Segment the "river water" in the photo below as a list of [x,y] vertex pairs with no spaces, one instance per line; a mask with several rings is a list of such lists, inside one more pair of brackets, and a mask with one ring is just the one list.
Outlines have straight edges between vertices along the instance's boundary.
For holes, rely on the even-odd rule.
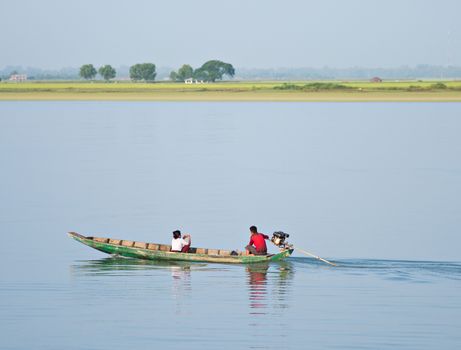
[[[461,263],[459,238],[461,195],[461,104],[332,103],[176,103],[70,102],[1,102],[0,107],[0,231],[3,249],[0,270],[0,349],[118,349],[150,347],[205,349],[227,348],[346,349],[458,349],[461,345]],[[257,266],[234,266],[215,264],[158,263],[112,258],[68,239],[66,231],[128,239],[167,243],[174,228],[192,234],[193,245],[215,248],[240,249],[248,242],[248,226],[255,224],[268,235],[277,229],[287,231],[293,244],[338,262],[335,268],[298,254],[284,262]]]

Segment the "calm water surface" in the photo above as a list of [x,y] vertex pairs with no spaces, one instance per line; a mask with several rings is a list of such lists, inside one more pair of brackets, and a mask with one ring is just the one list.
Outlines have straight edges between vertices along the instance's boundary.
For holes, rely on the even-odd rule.
[[[457,104],[350,104],[193,103],[6,102],[0,103],[0,232],[3,248],[0,269],[0,349],[92,349],[163,348],[360,349],[457,349],[461,347],[461,266],[460,259],[461,155],[461,107]],[[70,240],[65,234],[68,230],[148,241],[167,242],[173,228],[191,232],[195,245],[240,250],[247,242],[247,229],[255,223],[267,234],[277,229],[287,230],[293,243],[336,260],[339,264],[336,269],[298,255],[282,263],[253,266],[233,266],[214,264],[164,264],[112,258]]]

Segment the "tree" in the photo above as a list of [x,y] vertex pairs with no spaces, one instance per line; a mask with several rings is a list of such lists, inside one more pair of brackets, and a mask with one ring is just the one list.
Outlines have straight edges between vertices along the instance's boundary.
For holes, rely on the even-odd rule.
[[184,64],[178,71],[178,79],[183,81],[187,79],[192,78],[194,73],[194,69],[189,65],[188,64]]
[[169,76],[171,78],[169,79],[173,81],[177,81],[180,80],[176,77],[178,76],[177,72],[173,71],[172,71]]
[[217,60],[210,60],[205,63],[199,68],[194,72],[194,78],[198,79],[203,80],[214,82],[222,79],[223,75],[227,75],[233,77],[235,73],[235,69],[231,64],[227,63]]
[[131,80],[135,80],[154,81],[156,76],[156,68],[155,64],[151,63],[145,63],[141,64],[136,64],[130,67],[130,71],[129,71]]
[[97,72],[93,65],[91,64],[85,64],[80,67],[80,76],[85,79],[92,79],[96,76]]
[[107,81],[116,77],[116,71],[112,66],[108,65],[103,65],[105,66],[100,67],[98,71],[99,73],[103,78],[103,79]]
[[190,65],[186,64],[185,64],[179,68],[177,72],[173,71],[170,74],[170,79],[174,81],[185,81],[185,80],[193,77],[194,75],[194,70]]

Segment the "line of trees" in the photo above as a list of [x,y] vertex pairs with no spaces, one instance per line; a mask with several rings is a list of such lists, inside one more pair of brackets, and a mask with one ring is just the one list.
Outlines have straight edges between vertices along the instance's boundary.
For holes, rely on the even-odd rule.
[[80,67],[80,71],[79,73],[80,77],[81,77],[88,80],[93,79],[95,78],[98,73],[100,74],[103,79],[107,81],[116,77],[116,71],[112,66],[108,65],[101,66],[98,70],[91,64],[85,64]]
[[[91,64],[85,64],[80,67],[79,74],[81,78],[88,80],[94,79],[98,73],[103,79],[107,81],[116,77],[116,71],[111,65],[107,65],[101,66],[98,70]],[[151,63],[142,63],[140,64],[136,64],[130,67],[129,73],[132,80],[137,81],[154,81],[156,76],[156,68],[155,64]]]
[[[186,63],[176,71],[172,71],[170,74],[170,79],[174,81],[184,81],[188,79],[196,79],[201,81],[214,82],[217,80],[222,80],[223,76],[226,75],[230,77],[233,77],[235,73],[234,67],[229,63],[217,60],[211,60],[206,62],[200,67],[196,69]],[[91,64],[85,64],[80,67],[79,74],[81,78],[88,80],[94,79],[98,73],[104,80],[108,81],[116,77],[116,70],[110,65],[101,66],[98,70]],[[129,73],[130,79],[137,81],[154,81],[156,77],[156,65],[152,63],[141,63],[130,66]]]
[[188,79],[194,79],[213,82],[217,80],[222,80],[223,76],[226,75],[230,77],[233,77],[235,73],[235,70],[232,64],[223,62],[218,60],[211,60],[206,62],[200,67],[196,69],[189,65],[185,64],[176,71],[172,71],[170,74],[170,79],[174,81],[184,81]]

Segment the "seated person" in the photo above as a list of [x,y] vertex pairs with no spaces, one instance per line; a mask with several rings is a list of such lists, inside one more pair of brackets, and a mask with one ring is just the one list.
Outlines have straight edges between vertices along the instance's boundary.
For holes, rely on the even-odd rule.
[[265,241],[267,239],[270,237],[261,233],[258,233],[256,226],[251,226],[250,229],[250,240],[249,244],[245,247],[247,251],[247,254],[260,255],[267,255],[267,247]]
[[180,252],[187,253],[189,250],[191,241],[190,237],[191,236],[187,234],[183,237],[186,239],[181,238],[181,233],[178,229],[173,232],[173,237],[171,245],[171,252]]
[[181,252],[186,253],[188,253],[191,245],[191,238],[190,234],[184,234],[183,237],[183,239],[186,243],[186,245],[184,245],[181,251]]

